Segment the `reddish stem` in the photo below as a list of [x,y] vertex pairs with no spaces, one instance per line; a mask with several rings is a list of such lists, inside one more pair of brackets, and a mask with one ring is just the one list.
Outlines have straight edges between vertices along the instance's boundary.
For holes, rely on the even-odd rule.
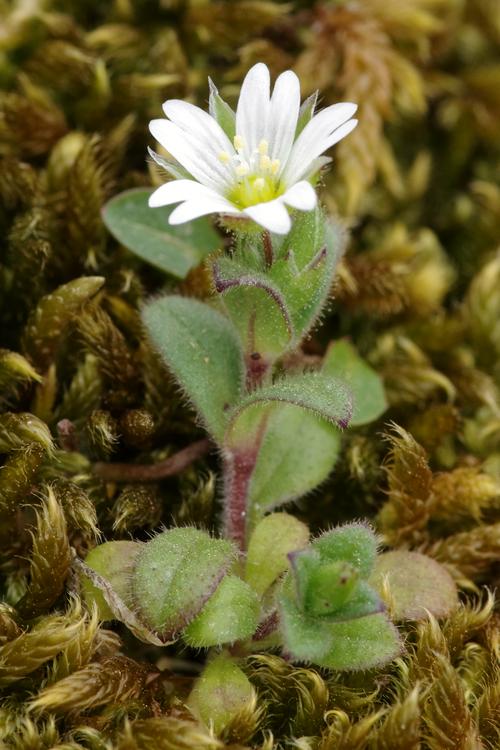
[[247,503],[249,482],[255,466],[258,451],[251,450],[247,452],[232,453],[225,460],[225,503],[224,536],[236,542],[241,549],[245,549],[246,537]]

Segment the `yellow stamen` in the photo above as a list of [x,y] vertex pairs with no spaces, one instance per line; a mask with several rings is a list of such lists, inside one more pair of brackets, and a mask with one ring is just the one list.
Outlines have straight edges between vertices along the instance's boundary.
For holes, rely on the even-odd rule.
[[247,162],[243,161],[236,167],[235,171],[237,176],[242,177],[248,174],[249,172],[249,166]]
[[259,154],[262,156],[267,155],[268,151],[268,141],[264,139],[262,139],[259,144],[258,149]]
[[270,157],[266,154],[260,156],[260,168],[262,171],[266,171],[270,169],[271,167],[271,161]]
[[234,148],[238,151],[244,150],[246,146],[246,142],[244,138],[243,137],[239,135],[235,135],[233,139]]
[[258,191],[262,190],[265,186],[265,181],[263,178],[259,177],[260,178],[255,179],[254,184],[255,189],[259,190]]
[[271,163],[271,174],[276,175],[280,168],[280,160],[278,159],[274,159]]
[[223,151],[219,153],[218,157],[220,161],[224,164],[228,164],[229,163],[231,158],[229,154],[225,151]]

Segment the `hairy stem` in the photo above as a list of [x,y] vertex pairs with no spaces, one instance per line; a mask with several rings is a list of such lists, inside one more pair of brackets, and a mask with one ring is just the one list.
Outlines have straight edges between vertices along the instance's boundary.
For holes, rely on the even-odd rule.
[[207,454],[212,446],[208,437],[195,442],[164,460],[155,464],[136,465],[124,463],[105,463],[101,462],[94,464],[93,473],[106,481],[127,482],[140,482],[155,481],[172,476],[181,472],[197,459]]
[[249,484],[256,463],[257,451],[251,450],[231,454],[226,457],[224,469],[225,491],[224,536],[237,543],[240,548],[244,551],[246,542],[246,530],[248,495]]

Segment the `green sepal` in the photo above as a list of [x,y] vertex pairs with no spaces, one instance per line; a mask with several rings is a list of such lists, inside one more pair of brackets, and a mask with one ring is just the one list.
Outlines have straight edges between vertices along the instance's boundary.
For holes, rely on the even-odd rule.
[[233,110],[222,98],[219,93],[217,87],[209,77],[209,114],[216,120],[232,143],[236,132],[236,116]]
[[207,217],[202,217],[186,224],[173,226],[168,224],[168,219],[174,207],[149,208],[148,200],[153,190],[147,188],[133,188],[113,197],[102,209],[102,218],[110,233],[123,245],[138,257],[165,272],[179,278],[185,278],[189,271],[200,263],[206,255],[216,250],[220,245],[220,238]]
[[382,381],[378,374],[361,358],[352,344],[346,340],[341,340],[330,344],[323,360],[322,373],[345,380],[353,391],[353,411],[350,426],[364,425],[375,420],[382,415],[387,408],[387,402]]
[[309,540],[309,530],[307,526],[293,516],[285,513],[274,513],[262,519],[255,528],[250,538],[247,552],[245,572],[245,580],[260,596],[275,582],[278,577],[288,569],[288,554],[292,551],[307,547]]
[[277,259],[269,271],[269,277],[282,292],[293,325],[294,337],[290,348],[295,348],[316,323],[330,294],[337,265],[345,244],[343,230],[325,216],[319,207],[309,212],[297,212],[291,231],[281,246]]
[[255,352],[269,364],[297,347],[316,322],[326,302],[331,289],[336,267],[344,245],[343,233],[339,226],[326,219],[321,208],[308,212],[297,212],[289,236],[282,238],[273,238],[274,260],[270,268],[265,268],[262,240],[250,239],[239,244],[232,258],[219,258],[212,265],[215,289],[222,295],[227,312],[240,333],[243,347],[248,354]]
[[373,570],[377,553],[377,539],[372,529],[368,524],[360,522],[354,522],[340,526],[322,534],[312,542],[312,549],[319,553],[322,562],[332,562],[336,561],[347,562],[358,570],[361,578],[367,579]]
[[148,146],[147,149],[149,154],[156,164],[166,171],[172,176],[177,179],[193,179],[192,175],[187,170],[182,167],[182,165],[171,157],[170,158],[160,155]]
[[314,115],[315,110],[318,99],[319,91],[317,90],[304,100],[300,107],[296,129],[294,140],[298,139],[297,138],[305,127],[310,121]]
[[171,295],[147,303],[143,309],[143,319],[151,339],[204,423],[207,429],[216,440],[221,441],[226,428],[227,414],[240,396],[245,374],[243,356],[237,333],[228,319],[216,310],[198,300]]
[[176,637],[201,611],[209,599],[213,595],[235,560],[236,550],[230,541],[211,538],[207,533],[194,528],[171,528],[159,534],[141,547],[131,578],[132,592],[136,606],[143,620],[164,639]]
[[231,643],[251,637],[257,628],[260,610],[260,604],[258,596],[247,583],[235,576],[230,575],[225,577],[199,614],[188,626],[183,633],[183,638],[188,645],[196,648],[218,646]]
[[240,712],[244,711],[251,702],[255,700],[255,692],[250,682],[244,673],[237,665],[235,661],[225,654],[220,654],[206,665],[201,675],[196,682],[188,700],[188,706],[194,714],[202,720],[217,735],[223,731]]

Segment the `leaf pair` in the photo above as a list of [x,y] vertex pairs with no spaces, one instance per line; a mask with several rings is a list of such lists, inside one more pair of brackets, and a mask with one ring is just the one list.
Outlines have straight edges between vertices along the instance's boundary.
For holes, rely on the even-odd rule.
[[230,572],[237,558],[237,550],[230,541],[211,538],[207,533],[193,528],[174,528],[162,532],[146,543],[119,541],[109,542],[95,548],[90,552],[82,569],[84,590],[87,600],[97,602],[102,619],[117,619],[122,621],[143,641],[160,645],[172,642],[182,635],[185,641],[195,647],[217,646],[250,637],[256,629],[260,610],[258,597],[248,584]]

